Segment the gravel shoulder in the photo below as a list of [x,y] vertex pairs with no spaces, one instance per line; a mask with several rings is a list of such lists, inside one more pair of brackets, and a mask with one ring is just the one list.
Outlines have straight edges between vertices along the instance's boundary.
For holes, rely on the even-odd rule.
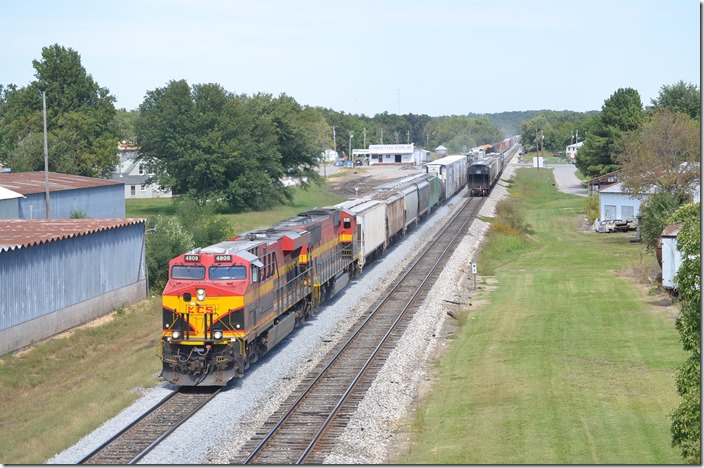
[[[234,382],[210,404],[178,429],[139,463],[154,464],[227,464],[242,457],[241,448],[296,387],[302,378],[325,356],[335,343],[357,320],[368,304],[380,295],[385,285],[403,269],[420,247],[456,210],[466,190],[451,200],[389,251],[382,261],[376,261],[332,300],[318,310],[315,316],[294,332],[263,359],[250,368],[245,377]],[[326,463],[347,464],[389,464],[407,440],[405,434],[419,400],[425,392],[432,391],[431,363],[440,357],[456,324],[449,314],[461,307],[447,300],[468,305],[470,298],[471,260],[475,257],[489,224],[476,218],[461,244],[448,262],[442,275],[445,280],[436,284],[424,301],[422,313],[417,314],[362,402]],[[165,382],[158,387],[146,390],[138,401],[73,446],[46,461],[55,464],[74,464],[169,393],[174,388]],[[366,183],[372,186],[419,172],[395,166],[366,168],[363,175],[373,175]],[[481,216],[493,217],[495,202],[506,196],[505,180],[512,178],[516,165],[511,162],[482,209]],[[334,181],[342,192],[360,180],[362,170]]]

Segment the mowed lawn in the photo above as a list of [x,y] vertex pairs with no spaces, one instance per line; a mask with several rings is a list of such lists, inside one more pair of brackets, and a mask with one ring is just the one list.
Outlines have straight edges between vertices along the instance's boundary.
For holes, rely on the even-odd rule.
[[618,273],[635,265],[656,263],[652,256],[643,256],[643,246],[627,242],[634,234],[599,234],[583,231],[583,198],[558,193],[551,183],[552,173],[523,169],[518,171],[512,192],[536,233],[522,251],[495,255],[492,261],[498,288],[488,294],[490,304],[469,312],[466,322],[439,363],[432,391],[416,412],[411,443],[397,461],[401,463],[440,464],[671,464],[684,463],[677,450],[671,447],[669,414],[679,403],[672,372],[686,358],[672,319],[643,286]]

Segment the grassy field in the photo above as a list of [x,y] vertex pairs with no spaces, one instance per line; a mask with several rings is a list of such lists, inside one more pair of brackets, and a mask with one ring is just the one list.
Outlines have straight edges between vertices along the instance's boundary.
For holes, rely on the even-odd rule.
[[678,403],[672,371],[685,359],[672,318],[640,284],[618,272],[625,270],[646,271],[654,263],[653,257],[643,257],[641,245],[627,242],[633,234],[599,234],[583,230],[583,198],[558,193],[546,180],[546,173],[523,169],[518,172],[512,193],[535,232],[528,240],[518,241],[499,237],[490,241],[479,260],[479,272],[492,271],[498,287],[489,293],[490,304],[468,312],[468,319],[439,363],[433,389],[417,411],[410,447],[396,462],[410,464],[673,464],[684,463],[677,450],[672,448],[668,414]]
[[[156,354],[161,327],[161,297],[153,297],[134,306],[116,312],[87,326],[36,344],[26,350],[0,357],[0,392],[3,396],[0,408],[0,464],[40,464],[70,446],[130,405],[141,396],[141,389],[155,386],[160,380],[161,364]],[[337,203],[343,199],[318,186],[307,190],[297,190],[293,205],[280,207],[264,213],[256,212],[226,216],[230,218],[239,232],[265,226],[313,207]],[[175,215],[170,199],[127,200],[127,217],[151,217],[158,214]]]
[[[234,214],[228,214],[222,215],[231,221],[235,227],[235,232],[244,232],[254,229],[270,226],[276,222],[293,216],[303,211],[317,207],[334,205],[346,199],[326,190],[324,186],[312,185],[307,189],[296,188],[292,205],[281,205],[266,211],[258,211]],[[158,215],[175,216],[176,211],[171,198],[155,198],[151,199],[126,199],[126,217],[133,218],[148,218]]]
[[93,324],[100,326],[83,327],[34,345],[28,350],[0,357],[0,391],[3,403],[0,407],[0,464],[41,464],[54,455],[67,448],[117,414],[140,397],[140,389],[156,385],[159,381],[160,363],[156,355],[161,319],[161,306],[159,298],[152,298],[128,309],[121,309]]

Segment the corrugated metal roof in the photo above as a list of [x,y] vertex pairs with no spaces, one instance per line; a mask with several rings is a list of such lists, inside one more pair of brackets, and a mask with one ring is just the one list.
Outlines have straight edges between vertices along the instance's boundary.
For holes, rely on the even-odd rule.
[[131,218],[103,218],[101,219],[62,219],[40,220],[0,220],[0,252],[29,247],[41,244],[118,228],[145,222],[145,219]]
[[660,237],[669,238],[677,238],[679,232],[683,226],[682,222],[666,226],[662,232]]
[[[4,173],[0,174],[0,186],[24,195],[38,193],[43,193],[45,190],[45,175],[43,171],[37,171],[33,172]],[[50,192],[82,188],[87,188],[107,186],[121,184],[119,182],[103,179],[49,172],[48,175]]]

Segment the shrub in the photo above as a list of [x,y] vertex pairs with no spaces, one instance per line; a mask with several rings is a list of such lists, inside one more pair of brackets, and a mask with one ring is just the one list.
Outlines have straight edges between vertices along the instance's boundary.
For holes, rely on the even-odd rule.
[[599,198],[598,194],[591,194],[586,197],[585,202],[585,214],[590,224],[593,224],[595,220],[599,218],[600,214],[599,205]]

